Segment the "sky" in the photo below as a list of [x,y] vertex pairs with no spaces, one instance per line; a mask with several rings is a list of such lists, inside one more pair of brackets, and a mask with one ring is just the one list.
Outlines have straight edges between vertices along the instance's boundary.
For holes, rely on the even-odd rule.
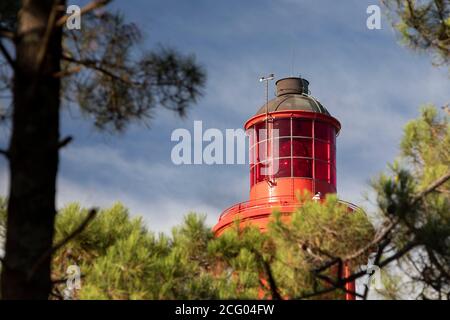
[[[184,215],[191,211],[207,214],[207,223],[213,225],[222,211],[235,203],[248,200],[249,188],[248,165],[174,165],[171,160],[171,151],[175,143],[170,140],[173,129],[185,128],[192,132],[194,120],[202,120],[203,128],[238,129],[265,103],[265,91],[258,78],[273,72],[277,79],[298,74],[309,80],[311,93],[343,124],[337,143],[337,180],[339,198],[366,206],[363,195],[369,188],[370,179],[385,169],[388,162],[392,162],[398,153],[398,146],[405,123],[418,116],[420,105],[431,103],[441,106],[449,102],[449,82],[447,69],[432,66],[429,55],[421,55],[401,46],[387,19],[383,16],[381,30],[370,30],[366,27],[367,9],[376,0],[296,0],[213,1],[135,0],[115,0],[111,7],[122,12],[127,21],[136,23],[147,39],[139,46],[146,50],[162,46],[175,48],[181,52],[194,55],[208,75],[203,97],[190,109],[186,118],[182,119],[167,110],[157,109],[149,126],[133,125],[123,134],[99,133],[88,120],[74,110],[62,112],[62,136],[72,135],[75,141],[62,151],[57,190],[58,208],[75,201],[87,206],[107,207],[118,201],[128,207],[132,216],[143,216],[149,230],[166,232],[181,222]],[[7,162],[0,158],[0,195],[6,195],[8,187]],[[7,128],[0,128],[0,147],[4,147],[8,140]],[[274,83],[270,83],[270,97],[274,97]],[[68,1],[73,5],[84,1]]]

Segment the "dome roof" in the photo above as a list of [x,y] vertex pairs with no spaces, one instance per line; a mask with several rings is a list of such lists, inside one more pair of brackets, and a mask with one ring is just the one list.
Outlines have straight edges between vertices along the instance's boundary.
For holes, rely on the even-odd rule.
[[[322,104],[313,97],[309,95],[309,82],[305,79],[298,77],[289,77],[287,78],[282,78],[276,82],[276,86],[277,90],[276,97],[268,102],[268,112],[285,111],[289,110],[298,111],[306,111],[320,113],[330,116],[330,115],[326,108],[322,106]],[[266,113],[266,105],[263,105],[255,115],[258,115]]]
[[[312,97],[303,93],[299,93],[297,94],[287,94],[281,95],[269,101],[268,106],[268,112],[284,111],[288,110],[299,111],[306,111],[320,113],[330,116],[330,114],[326,108],[318,101]],[[265,104],[257,111],[256,115],[262,114],[266,113],[266,106]]]

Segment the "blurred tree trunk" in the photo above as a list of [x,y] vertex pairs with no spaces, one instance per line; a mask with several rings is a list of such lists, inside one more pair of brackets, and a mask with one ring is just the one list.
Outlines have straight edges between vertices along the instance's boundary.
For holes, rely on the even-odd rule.
[[47,299],[51,289],[50,267],[52,241],[54,231],[56,178],[58,166],[59,118],[60,98],[60,79],[54,76],[60,70],[61,44],[62,35],[61,28],[48,29],[48,22],[60,15],[61,11],[56,12],[54,4],[65,5],[65,0],[23,0],[18,20],[13,98],[14,102],[13,129],[9,150],[10,166],[10,187],[8,209],[7,234],[5,252],[5,258],[1,282],[3,299]]

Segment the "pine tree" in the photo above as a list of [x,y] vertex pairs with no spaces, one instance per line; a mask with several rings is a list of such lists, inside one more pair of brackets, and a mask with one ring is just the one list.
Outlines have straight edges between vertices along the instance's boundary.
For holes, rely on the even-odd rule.
[[[52,286],[50,277],[52,248],[56,210],[55,205],[56,180],[58,172],[59,150],[73,140],[70,136],[61,138],[59,118],[62,107],[76,107],[101,130],[123,131],[130,122],[147,122],[154,107],[161,106],[173,110],[180,115],[184,115],[188,107],[199,98],[205,79],[204,73],[192,56],[183,56],[173,50],[163,49],[138,54],[137,46],[141,38],[140,31],[134,24],[126,23],[121,14],[106,11],[100,15],[92,10],[108,5],[109,0],[95,0],[82,8],[82,30],[67,30],[64,25],[68,19],[65,0],[24,0],[1,3],[0,27],[1,81],[0,89],[12,93],[12,107],[5,110],[0,110],[0,120],[6,118],[13,122],[9,148],[0,152],[9,161],[10,181],[6,242],[2,273],[2,296],[7,299],[47,299]],[[4,45],[4,40],[9,41],[9,46]]]
[[415,50],[431,53],[435,64],[440,65],[450,63],[450,2],[447,0],[428,0],[424,1],[410,0],[381,0],[386,8],[395,28],[400,34],[402,43]]
[[[146,229],[141,218],[131,218],[126,208],[119,203],[108,209],[100,210],[87,226],[68,242],[64,241],[90,216],[90,211],[75,204],[67,205],[56,216],[54,246],[59,248],[52,257],[52,297],[56,299],[68,298],[64,293],[68,277],[67,270],[73,265],[80,267],[82,287],[74,292],[72,298],[81,299],[243,299],[294,297],[313,292],[320,286],[314,279],[314,268],[319,267],[328,256],[317,259],[321,253],[309,255],[320,247],[335,247],[334,255],[343,256],[365,245],[372,235],[372,228],[363,212],[350,214],[347,208],[338,204],[335,197],[330,197],[323,205],[308,200],[294,215],[291,223],[282,222],[279,215],[275,215],[268,233],[263,234],[255,227],[240,227],[237,221],[235,226],[216,239],[209,226],[205,226],[205,217],[192,213],[187,215],[181,225],[174,228],[171,235],[155,234]],[[6,209],[4,205],[0,211],[0,224],[5,225]],[[339,291],[336,295],[320,296],[321,298],[342,297],[341,288],[337,285],[334,291]],[[336,232],[345,225],[346,232],[336,239]],[[328,274],[337,278],[336,269]],[[310,244],[306,249],[305,242]]]
[[410,122],[405,126],[403,138],[401,142],[401,158],[390,167],[390,173],[381,175],[373,184],[378,196],[377,200],[380,214],[388,231],[385,236],[384,247],[395,252],[394,257],[407,277],[411,278],[416,285],[415,292],[409,294],[428,299],[450,299],[450,218],[450,153],[450,127],[448,114],[439,115],[438,110],[432,105],[423,107],[420,118]]

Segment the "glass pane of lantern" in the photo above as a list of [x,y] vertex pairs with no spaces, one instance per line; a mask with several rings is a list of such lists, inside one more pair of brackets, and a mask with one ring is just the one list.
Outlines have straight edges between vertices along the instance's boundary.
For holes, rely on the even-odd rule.
[[252,147],[256,142],[255,130],[255,126],[251,126],[246,132],[249,138],[249,146]]
[[262,163],[259,164],[255,166],[256,170],[255,177],[256,183],[260,182],[265,180],[268,171],[265,171],[267,167],[266,164]]
[[331,165],[335,167],[336,165],[336,150],[335,145],[331,144],[333,145],[330,145],[330,157]]
[[315,141],[315,158],[328,161],[329,159],[329,144],[327,143],[316,140]]
[[255,128],[255,134],[258,142],[262,141],[263,140],[267,139],[266,125],[265,121],[258,123],[254,126]]
[[316,161],[315,164],[315,179],[328,181],[328,176],[329,164],[325,162],[320,161]]
[[311,120],[299,120],[294,118],[292,121],[292,135],[295,136],[300,136],[311,137],[312,135],[312,124]]
[[291,160],[289,159],[274,159],[274,163],[273,168],[274,176],[275,178],[284,177],[290,177],[291,175]]
[[291,139],[289,138],[281,138],[278,140],[279,146],[279,153],[278,157],[290,157],[291,153]]
[[[260,142],[257,146],[257,151],[256,156],[257,162],[261,162],[276,157],[280,157],[280,153],[283,152],[287,153],[287,156],[290,156],[290,138],[286,138],[282,139],[271,139]],[[281,143],[284,143],[282,151],[281,148]],[[277,153],[274,152],[277,151]]]
[[312,157],[312,139],[298,138],[293,138],[293,143],[292,141],[293,147],[293,156],[306,157]]
[[[290,119],[274,119],[273,122],[273,137],[275,138],[277,137],[290,136]],[[278,130],[278,135],[277,135],[275,130]]]
[[312,160],[294,158],[293,161],[293,176],[296,177],[302,177],[311,178],[312,176]]
[[332,184],[335,186],[336,186],[336,169],[335,167],[331,167],[330,173],[330,177],[331,183]]
[[316,121],[314,125],[315,137],[316,139],[329,140],[329,125],[323,122],[317,121]]
[[330,139],[329,139],[331,144],[335,145],[336,141],[336,132],[334,127],[330,127],[329,130]]
[[[269,159],[270,157],[270,143],[268,140],[264,140],[266,141],[261,142],[257,145],[256,156],[256,161],[257,163],[265,161]],[[267,148],[269,151],[269,153],[267,153]]]
[[259,143],[256,145],[255,156],[255,163],[258,163],[264,160],[265,158],[266,157],[262,155],[265,155],[265,143]]
[[255,158],[256,158],[255,156],[256,146],[252,147],[250,147],[249,152],[249,161],[250,165],[255,164]]

